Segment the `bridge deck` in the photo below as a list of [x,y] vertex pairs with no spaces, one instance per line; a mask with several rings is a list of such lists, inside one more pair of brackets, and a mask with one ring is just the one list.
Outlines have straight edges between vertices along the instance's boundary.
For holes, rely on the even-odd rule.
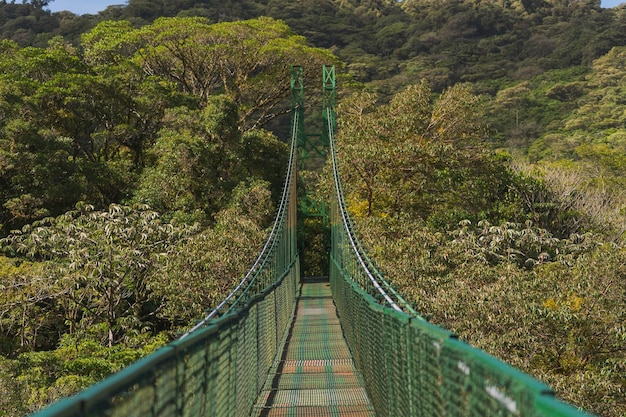
[[303,279],[301,295],[298,300],[294,319],[280,357],[275,362],[270,376],[255,406],[254,416],[290,416],[340,417],[375,416],[360,374],[356,369],[350,352],[344,338],[327,280],[315,278]]

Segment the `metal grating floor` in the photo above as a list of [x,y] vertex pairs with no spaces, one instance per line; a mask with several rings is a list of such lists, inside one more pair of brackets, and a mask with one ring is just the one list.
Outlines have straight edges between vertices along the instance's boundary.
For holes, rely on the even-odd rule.
[[362,378],[356,369],[341,328],[333,301],[328,280],[312,279],[304,279],[293,322],[280,357],[274,364],[269,377],[253,411],[253,416],[325,417],[375,417],[375,413],[365,390]]

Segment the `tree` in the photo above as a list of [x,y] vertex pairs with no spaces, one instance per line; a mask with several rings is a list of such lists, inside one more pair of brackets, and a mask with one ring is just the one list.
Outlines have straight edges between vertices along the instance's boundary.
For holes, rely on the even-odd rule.
[[[160,270],[166,257],[172,255],[175,244],[192,233],[193,229],[186,226],[162,223],[157,213],[140,206],[135,207],[111,205],[108,210],[96,211],[93,206],[81,204],[76,210],[54,218],[48,218],[39,223],[15,232],[2,241],[5,248],[38,262],[51,261],[46,265],[46,274],[30,280],[29,275],[15,275],[24,283],[13,286],[13,291],[7,295],[6,302],[10,309],[34,308],[44,302],[48,305],[47,311],[57,311],[61,315],[70,335],[92,333],[109,347],[131,339],[141,333],[157,331],[157,324],[154,318],[157,311],[163,307],[149,289],[149,283]],[[34,294],[40,294],[38,300],[23,296],[29,287]],[[36,309],[28,319],[29,323],[37,322]],[[23,331],[23,324],[11,331]],[[38,345],[35,339],[31,345]]]
[[169,96],[162,86],[121,67],[110,68],[98,75],[83,61],[75,49],[58,38],[51,41],[47,49],[29,48],[19,49],[13,44],[4,42],[5,59],[0,62],[0,105],[5,116],[0,123],[2,134],[0,141],[0,175],[4,180],[0,186],[1,220],[6,232],[47,215],[56,216],[70,209],[77,201],[82,200],[101,206],[125,198],[134,179],[132,171],[140,168],[145,147],[152,141],[161,121],[163,109]]
[[597,131],[615,128],[624,128],[626,121],[624,114],[624,105],[620,88],[626,78],[626,72],[623,67],[626,59],[626,47],[615,47],[605,55],[593,62],[592,71],[587,78],[588,93],[580,99],[580,106],[566,122],[565,126],[568,130],[581,129]]
[[338,110],[339,114],[338,148],[341,173],[346,182],[347,199],[355,213],[366,216],[384,216],[404,213],[425,219],[462,214],[473,218],[483,216],[492,211],[505,194],[507,183],[513,177],[504,164],[481,143],[486,131],[481,125],[477,100],[466,87],[459,85],[448,90],[433,101],[430,89],[424,83],[412,86],[394,96],[389,104],[376,107],[374,94],[362,93],[342,102]]
[[[204,109],[197,111],[180,108],[171,111],[166,117],[167,127],[162,130],[149,157],[154,161],[142,174],[135,199],[149,205],[162,213],[187,221],[212,222],[216,214],[228,203],[232,191],[241,181],[256,179],[273,180],[273,188],[278,191],[285,171],[287,152],[286,146],[271,135],[263,132],[251,131],[242,137],[238,127],[238,113],[236,104],[225,95],[210,96]],[[275,161],[268,164],[266,157]],[[262,167],[259,158],[263,158]]]
[[170,257],[164,271],[151,282],[150,288],[162,301],[163,308],[157,312],[158,316],[167,321],[186,327],[206,315],[207,310],[216,307],[241,280],[254,261],[261,248],[274,215],[274,206],[267,182],[257,180],[239,184],[232,193],[232,198],[227,207],[216,215],[214,227],[206,229],[190,238],[182,241],[176,246],[176,252],[185,256]]
[[63,317],[56,308],[50,308],[50,301],[64,294],[65,290],[55,282],[46,280],[49,265],[44,262],[19,261],[5,257],[0,257],[0,265],[2,293],[0,297],[0,354],[7,355],[37,349],[49,349],[54,347],[60,327],[63,327]]
[[[143,172],[135,198],[164,213],[176,216],[192,215],[197,220],[206,222],[223,206],[225,198],[239,179],[233,177],[232,172],[238,138],[236,127],[237,112],[232,102],[221,97],[212,99],[216,106],[209,106],[205,112],[189,111],[183,108],[173,112],[168,116],[172,121],[172,126],[161,133],[151,153],[155,163]],[[222,130],[207,125],[217,118],[222,118]]]
[[520,123],[520,110],[525,100],[527,100],[526,96],[530,90],[527,83],[522,83],[508,88],[499,90],[496,97],[496,104],[501,107],[511,109],[514,115],[514,123],[515,129],[519,129]]
[[[182,92],[193,95],[205,105],[211,94],[223,93],[232,98],[239,108],[240,127],[243,131],[262,126],[289,108],[285,101],[289,96],[289,84],[276,81],[288,78],[289,66],[298,63],[304,66],[306,77],[319,73],[322,64],[336,63],[336,58],[327,51],[307,46],[304,37],[296,35],[282,22],[267,18],[228,23],[210,24],[205,18],[163,18],[135,31],[131,31],[127,24],[100,23],[85,39],[93,48],[102,49],[116,59],[120,57],[118,48],[124,47],[130,49],[134,60],[146,74],[159,76],[176,84]],[[111,27],[117,28],[109,34],[105,29]],[[87,51],[89,57],[95,54]]]
[[165,344],[167,339],[163,333],[146,340],[140,345],[120,345],[110,348],[103,346],[90,335],[72,336],[65,335],[61,340],[57,349],[22,353],[13,359],[6,359],[0,356],[0,392],[4,395],[0,396],[0,412],[13,416],[24,415],[36,412],[52,402],[74,395],[80,391],[127,366]]

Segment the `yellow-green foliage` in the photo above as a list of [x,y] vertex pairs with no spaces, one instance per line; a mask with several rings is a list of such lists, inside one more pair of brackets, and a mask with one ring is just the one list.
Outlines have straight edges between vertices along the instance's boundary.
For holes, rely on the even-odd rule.
[[547,231],[532,227],[508,224],[483,228],[466,224],[458,229],[447,233],[437,232],[405,217],[392,219],[356,219],[358,227],[371,255],[385,275],[417,308],[418,312],[433,322],[458,333],[460,337],[546,382],[555,388],[558,396],[585,409],[603,416],[622,417],[626,411],[626,399],[623,394],[626,389],[626,305],[623,298],[626,293],[626,249],[602,242],[600,238],[589,235],[564,240],[552,238]]
[[[458,87],[434,99],[423,85],[414,86],[393,98],[392,105],[374,106],[375,96],[364,93],[345,102],[337,145],[343,185],[360,236],[376,265],[422,316],[459,334],[461,338],[554,386],[558,396],[603,417],[623,417],[626,412],[626,333],[624,325],[626,318],[626,250],[619,244],[607,242],[605,233],[618,224],[594,213],[610,205],[590,206],[591,194],[584,194],[596,185],[577,171],[582,168],[570,162],[546,166],[543,176],[512,174],[505,159],[489,151],[481,141],[481,131],[473,117],[479,111],[468,92]],[[622,170],[622,157],[604,145],[580,146],[578,152],[601,160],[604,172]],[[621,233],[612,233],[617,243]],[[457,109],[452,115],[444,108]]]
[[58,349],[49,351],[23,353],[14,360],[7,360],[0,355],[0,393],[5,394],[0,398],[1,410],[15,416],[34,412],[48,404],[67,396],[74,395],[79,391],[101,380],[105,377],[127,366],[165,344],[168,339],[166,335],[160,334],[155,337],[144,340],[141,346],[118,346],[111,348],[105,347],[98,341],[90,337],[82,337],[78,338],[67,336],[63,338]]
[[410,86],[394,96],[389,104],[376,105],[377,95],[361,92],[345,99],[337,110],[340,115],[337,139],[338,159],[350,210],[356,217],[387,216],[408,212],[438,224],[458,221],[467,216],[476,219],[507,204],[505,193],[512,175],[496,153],[491,152],[482,142],[487,134],[481,120],[482,110],[477,97],[471,94],[468,86],[457,85],[436,96],[425,83]]

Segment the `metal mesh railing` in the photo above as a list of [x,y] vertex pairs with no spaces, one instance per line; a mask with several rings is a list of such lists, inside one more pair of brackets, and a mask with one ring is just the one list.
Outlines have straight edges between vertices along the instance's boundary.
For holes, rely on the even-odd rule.
[[[506,416],[521,416],[544,417],[550,416],[579,417],[588,415],[556,399],[551,388],[516,369],[461,341],[452,333],[429,323],[417,315],[378,272],[366,255],[354,233],[344,200],[338,168],[333,131],[334,121],[327,124],[336,192],[336,201],[331,212],[332,237],[330,281],[342,326],[357,367],[363,376],[368,394],[379,417],[425,416],[429,417]],[[332,108],[326,110],[328,120],[333,119]]]
[[[249,272],[237,287],[222,303],[181,339],[172,343],[74,397],[62,400],[37,414],[38,417],[135,416],[228,416],[237,417],[249,415],[260,392],[292,318],[300,279],[296,237],[295,147],[297,135],[294,127],[289,166],[282,197],[274,226],[262,251]],[[294,112],[292,124],[297,127],[301,112]]]

